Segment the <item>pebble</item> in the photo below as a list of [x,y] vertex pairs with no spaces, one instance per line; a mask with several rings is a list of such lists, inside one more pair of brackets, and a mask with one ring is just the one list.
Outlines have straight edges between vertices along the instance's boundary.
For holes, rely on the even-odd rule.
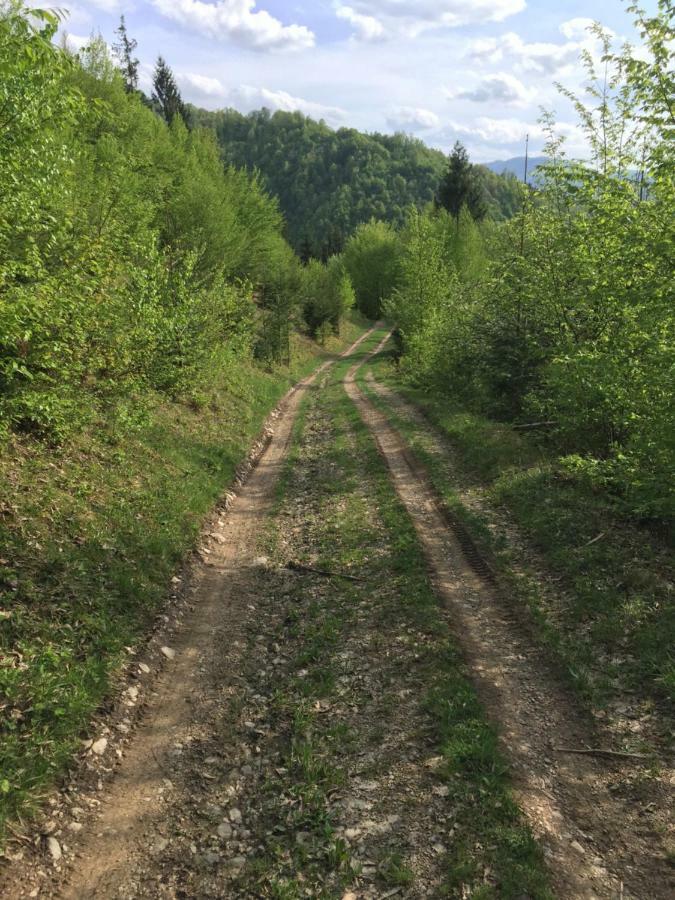
[[169,843],[168,839],[161,837],[155,841],[154,848],[155,852],[160,853],[164,851],[168,847]]
[[60,860],[62,857],[62,851],[61,846],[56,838],[51,836],[47,838],[47,849],[50,855],[55,862]]
[[162,647],[160,652],[164,655],[167,659],[172,660],[176,657],[176,651],[171,648],[165,646]]
[[82,824],[78,822],[72,822],[68,824],[68,829],[72,832],[76,833],[80,832],[83,828]]
[[230,821],[235,824],[240,824],[242,821],[242,815],[241,811],[237,808],[231,808],[228,813]]
[[246,864],[246,858],[242,856],[237,856],[228,861],[228,865],[233,868],[238,869],[243,868]]
[[208,852],[203,855],[204,862],[208,865],[215,865],[219,862],[221,858],[219,854],[215,852]]
[[233,831],[232,826],[228,823],[224,822],[219,825],[217,831],[218,836],[222,839],[226,840],[232,837]]
[[146,675],[150,673],[150,668],[146,663],[142,662],[138,663],[138,667],[141,673],[146,674]]
[[108,743],[107,738],[103,737],[93,743],[91,747],[92,752],[97,755],[104,755]]

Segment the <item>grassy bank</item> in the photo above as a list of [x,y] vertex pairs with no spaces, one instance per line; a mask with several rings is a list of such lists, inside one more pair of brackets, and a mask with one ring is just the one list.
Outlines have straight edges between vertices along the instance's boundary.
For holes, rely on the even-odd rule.
[[[510,795],[507,770],[456,649],[428,575],[427,565],[413,526],[396,493],[373,440],[339,382],[353,359],[334,367],[323,390],[310,394],[297,421],[294,446],[285,477],[280,484],[277,514],[260,548],[281,565],[291,557],[303,564],[355,576],[358,581],[299,577],[290,586],[282,568],[270,567],[268,595],[275,596],[281,625],[275,638],[288,660],[289,672],[277,680],[271,729],[279,736],[280,761],[269,773],[261,818],[254,828],[261,849],[241,876],[240,893],[281,898],[336,897],[351,889],[360,895],[364,882],[385,896],[401,887],[416,896],[425,890],[416,855],[416,830],[424,831],[424,845],[436,833],[439,879],[434,897],[550,897],[541,854]],[[363,818],[375,820],[355,837],[348,825],[364,783],[382,785],[384,793],[370,793]],[[432,797],[402,783],[418,765],[424,774],[416,776]],[[377,824],[393,813],[395,824],[378,839]],[[375,336],[359,352],[363,355],[378,342]],[[433,774],[419,761],[432,758]]]
[[204,517],[233,480],[234,474],[269,412],[289,387],[329,353],[354,341],[366,324],[354,316],[345,324],[342,337],[323,348],[303,339],[296,339],[292,366],[265,372],[250,362],[234,361],[202,402],[172,403],[160,398],[144,398],[142,407],[101,418],[69,444],[54,449],[33,440],[13,438],[1,447],[0,465],[0,842],[8,820],[31,813],[42,792],[67,765],[92,715],[109,691],[110,679],[126,654],[125,648],[140,640],[165,600],[170,576],[194,545]]
[[[452,510],[461,518],[513,591],[513,595],[530,608],[541,635],[555,650],[571,679],[592,703],[601,706],[627,693],[650,697],[668,706],[675,697],[675,611],[672,594],[673,570],[668,548],[654,534],[624,517],[610,495],[596,490],[565,469],[534,438],[503,425],[453,407],[448,399],[412,388],[399,380],[390,356],[383,354],[371,366],[377,379],[392,386],[424,411],[434,428],[420,428],[363,384],[372,399],[390,416],[428,468],[434,484]],[[508,525],[516,525],[518,542],[507,537]],[[545,565],[544,579],[538,563]]]

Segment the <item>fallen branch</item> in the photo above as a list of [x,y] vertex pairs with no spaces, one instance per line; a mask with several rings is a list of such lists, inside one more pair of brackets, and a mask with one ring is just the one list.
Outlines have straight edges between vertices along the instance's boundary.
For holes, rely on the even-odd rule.
[[543,421],[539,422],[520,424],[516,424],[511,427],[514,429],[525,430],[529,429],[533,429],[545,427],[552,427],[558,423],[555,421]]
[[324,577],[335,577],[353,581],[365,581],[365,579],[357,576],[318,569],[300,564],[296,562],[292,561],[288,563],[283,567],[289,570],[301,573],[312,574],[318,575]]
[[648,755],[644,754],[639,754],[621,751],[615,751],[610,749],[596,748],[583,749],[573,748],[555,747],[552,749],[556,752],[571,754],[586,755],[601,757],[646,760],[652,758]]
[[606,536],[606,532],[602,532],[592,539],[577,549],[583,549],[592,545],[599,541]]

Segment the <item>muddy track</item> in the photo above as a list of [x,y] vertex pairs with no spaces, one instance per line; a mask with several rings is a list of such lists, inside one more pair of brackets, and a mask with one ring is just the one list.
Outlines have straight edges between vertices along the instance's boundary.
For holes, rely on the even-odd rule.
[[668,898],[673,896],[672,870],[641,817],[641,810],[614,797],[607,788],[607,771],[618,772],[630,764],[557,753],[554,748],[595,746],[592,725],[552,674],[547,659],[522,632],[505,599],[471,556],[471,548],[461,541],[443,509],[422,465],[412,456],[400,434],[362,392],[354,379],[359,368],[385,346],[387,338],[367,358],[352,367],[345,378],[345,389],[377,442],[398,494],[409,513],[423,545],[439,594],[447,605],[455,633],[474,675],[476,686],[492,721],[498,726],[505,752],[512,765],[516,797],[545,848],[558,896],[568,898]]
[[[290,391],[270,419],[259,449],[248,464],[248,477],[216,531],[208,532],[212,544],[189,577],[190,610],[175,634],[163,669],[153,683],[131,688],[134,705],[137,698],[146,705],[135,732],[113,752],[112,739],[103,751],[101,773],[112,773],[107,787],[100,781],[90,796],[83,790],[73,803],[72,797],[52,798],[54,807],[65,806],[64,820],[72,819],[63,834],[59,828],[59,859],[44,866],[47,848],[40,840],[0,878],[0,897],[10,899],[25,897],[57,897],[70,900],[137,896],[135,884],[128,880],[130,872],[143,869],[143,860],[164,843],[163,831],[174,788],[172,781],[179,757],[195,738],[195,707],[208,719],[216,707],[215,693],[233,694],[241,664],[243,628],[259,586],[254,557],[258,535],[274,499],[274,491],[289,448],[294,421],[305,391],[336,360],[328,360]],[[348,357],[372,334],[372,328],[340,356]],[[86,768],[100,759],[85,756],[81,765]]]

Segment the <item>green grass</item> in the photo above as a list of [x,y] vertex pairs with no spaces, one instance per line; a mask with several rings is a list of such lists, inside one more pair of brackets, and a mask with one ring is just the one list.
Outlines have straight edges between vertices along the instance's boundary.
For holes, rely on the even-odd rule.
[[[236,362],[211,389],[208,402],[178,404],[145,397],[142,411],[131,409],[125,414],[103,419],[67,445],[55,449],[27,439],[4,443],[0,460],[0,806],[0,845],[6,836],[6,823],[31,814],[46,790],[69,763],[97,708],[107,701],[112,677],[127,657],[128,648],[141,641],[167,597],[170,577],[194,545],[202,522],[229,484],[269,411],[293,382],[316,366],[328,351],[299,339],[292,367],[266,372],[247,362]],[[339,348],[353,341],[366,324],[355,318],[347,322]]]
[[[387,353],[373,362],[374,373],[424,410],[437,432],[450,447],[451,464],[447,453],[439,452],[439,441],[398,413],[361,382],[370,397],[395,423],[428,469],[435,486],[451,509],[462,519],[507,582],[513,594],[532,610],[542,637],[554,647],[567,674],[589,701],[601,706],[627,690],[649,695],[668,706],[675,698],[675,606],[672,593],[673,577],[672,558],[660,539],[622,516],[610,496],[593,489],[563,468],[533,440],[503,425],[453,407],[446,399],[410,387],[399,379]],[[486,509],[505,509],[528,543],[539,553],[553,579],[545,592],[526,555],[507,543],[487,511],[482,514],[461,501],[463,492],[482,497]]]
[[[495,732],[486,720],[429,579],[426,562],[413,526],[396,494],[375,444],[339,381],[353,360],[335,366],[326,387],[306,400],[294,434],[294,444],[278,494],[277,520],[266,537],[265,549],[281,563],[290,549],[277,541],[282,534],[286,541],[293,529],[284,527],[283,510],[301,501],[304,512],[302,534],[291,545],[299,560],[321,568],[360,575],[365,582],[306,580],[284,594],[285,631],[277,638],[292,656],[291,676],[277,692],[274,732],[284,735],[285,762],[268,784],[268,823],[288,819],[288,809],[295,809],[290,830],[271,840],[264,830],[258,836],[266,848],[248,872],[244,886],[255,895],[280,897],[337,896],[351,885],[355,870],[349,848],[340,843],[329,798],[334,789],[348,792],[349,772],[366,746],[378,746],[396,711],[395,694],[385,695],[365,734],[337,728],[333,717],[316,711],[318,702],[341,702],[335,683],[340,671],[339,654],[352,634],[371,632],[374,653],[405,635],[415,642],[414,679],[419,684],[425,753],[443,756],[439,774],[448,788],[447,808],[453,810],[453,831],[446,841],[448,848],[442,897],[547,898],[551,896],[541,853],[511,795],[507,767],[499,751]],[[381,891],[399,886],[414,889],[414,872],[405,857],[405,847],[393,845],[376,862]],[[296,828],[309,834],[310,855],[293,840]],[[375,345],[381,336],[376,335],[362,348],[361,357]],[[411,678],[409,670],[394,670],[391,678]],[[326,432],[315,450],[317,422]],[[284,591],[270,583],[269,593],[278,598]],[[392,691],[402,685],[393,680]]]

